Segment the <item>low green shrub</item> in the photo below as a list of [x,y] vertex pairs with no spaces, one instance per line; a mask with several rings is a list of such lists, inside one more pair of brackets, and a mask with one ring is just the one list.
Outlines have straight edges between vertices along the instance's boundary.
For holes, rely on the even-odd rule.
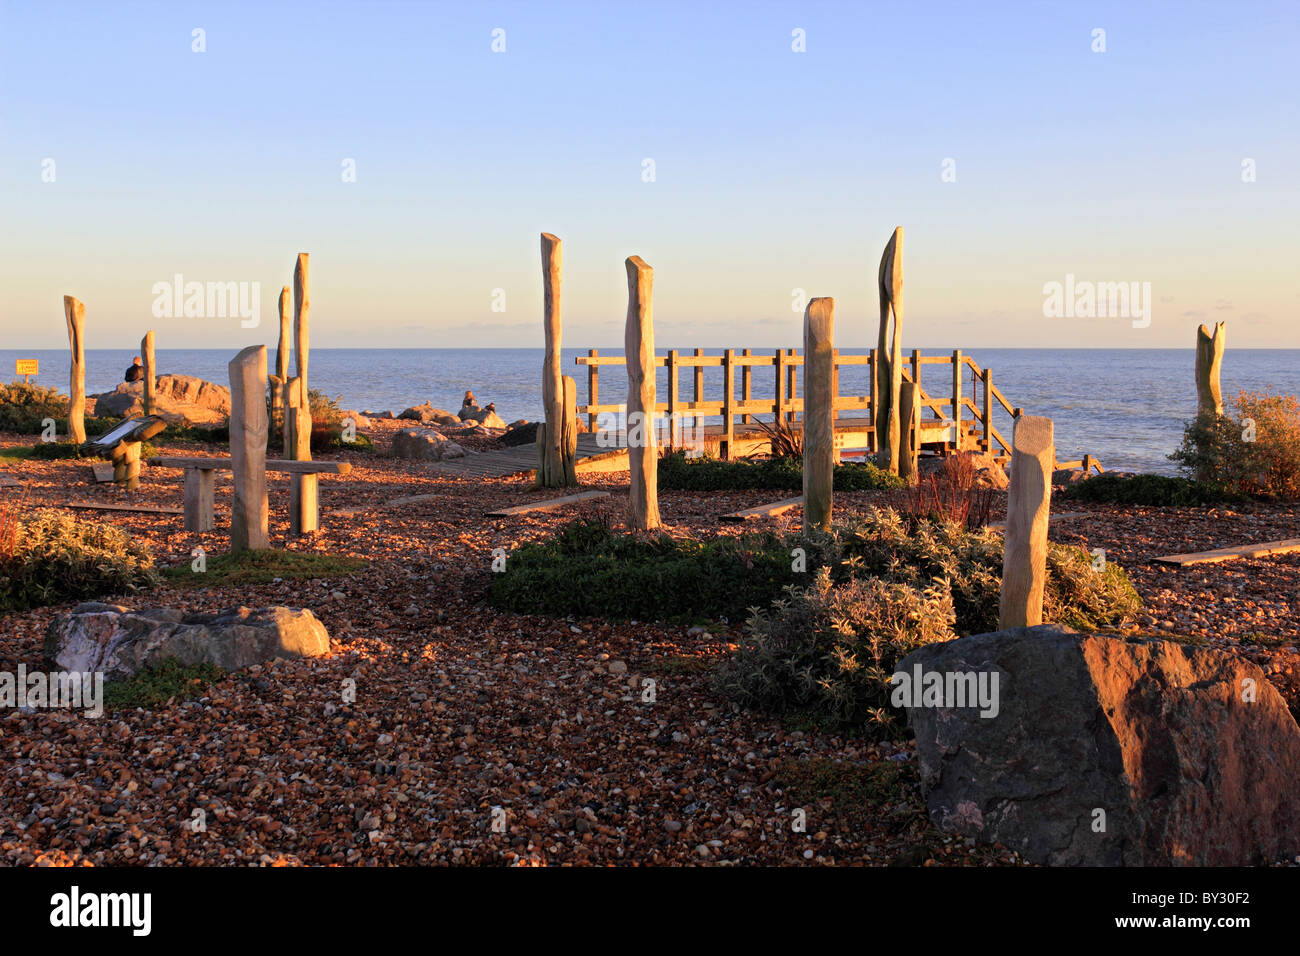
[[367,561],[358,558],[309,552],[297,552],[266,549],[245,551],[235,555],[228,553],[206,557],[202,574],[195,570],[191,562],[163,569],[162,577],[171,583],[200,587],[243,586],[271,583],[278,579],[283,581],[338,577],[345,577],[366,568]]
[[169,659],[153,667],[143,669],[127,679],[107,683],[104,688],[104,703],[107,710],[142,708],[148,710],[159,708],[174,700],[186,700],[201,697],[210,686],[227,676],[227,672],[213,664],[182,665],[176,659]]
[[0,610],[8,611],[141,590],[157,583],[153,557],[146,547],[113,526],[78,519],[56,511],[44,510],[22,518],[6,510],[0,517]]
[[[756,461],[744,460],[726,461],[708,457],[690,458],[680,451],[665,455],[658,462],[658,489],[663,490],[685,490],[692,491],[768,489],[777,490],[797,490],[802,488],[802,463],[798,458],[782,457]],[[838,491],[856,491],[903,488],[904,484],[898,477],[865,462],[839,464],[834,471],[834,489]]]
[[[566,526],[553,540],[521,546],[507,557],[505,572],[493,574],[489,600],[500,609],[528,613],[650,620],[743,620],[749,608],[767,606],[791,585],[806,585],[818,568],[826,567],[837,585],[854,578],[878,578],[923,592],[940,581],[951,596],[956,634],[981,633],[997,629],[1003,555],[1002,536],[989,530],[969,531],[951,522],[910,521],[892,510],[871,509],[863,515],[836,523],[832,536],[764,533],[706,539],[643,538],[614,532],[591,518]],[[1105,572],[1092,571],[1092,558],[1085,550],[1050,543],[1045,600],[1047,618],[1081,629],[1118,626],[1130,618],[1141,605],[1121,566],[1108,562]],[[806,570],[796,570],[792,551],[802,547]]]
[[1199,506],[1221,502],[1229,498],[1222,490],[1201,484],[1188,478],[1146,474],[1127,476],[1104,472],[1067,487],[1059,495],[1062,499],[1086,502],[1149,506],[1165,506],[1176,507]]
[[751,606],[766,604],[787,586],[807,577],[792,569],[791,547],[774,534],[681,541],[669,537],[643,538],[614,532],[596,520],[586,519],[568,525],[551,541],[525,544],[509,554],[504,572],[493,574],[489,600],[497,609],[557,616],[575,615],[644,620],[743,620]]
[[66,434],[66,419],[70,400],[52,387],[14,382],[7,384],[0,383],[0,430],[25,434],[39,433],[42,429],[44,418],[63,420]]
[[893,728],[896,714],[889,707],[890,679],[899,660],[918,647],[955,638],[952,593],[939,581],[923,589],[874,577],[854,578],[834,586],[829,568],[821,568],[807,588],[793,589],[768,610],[757,610],[750,620],[747,639],[739,652],[719,670],[714,687],[748,707],[783,716],[794,715],[834,726],[867,726],[883,731]]
[[1300,499],[1300,400],[1295,396],[1243,391],[1232,401],[1232,415],[1217,416],[1203,413],[1186,425],[1182,446],[1170,456],[1198,483],[1227,495],[1295,501]]

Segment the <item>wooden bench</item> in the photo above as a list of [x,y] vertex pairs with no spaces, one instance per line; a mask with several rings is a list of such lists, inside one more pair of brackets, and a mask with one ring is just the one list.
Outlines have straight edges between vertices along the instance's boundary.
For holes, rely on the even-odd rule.
[[[232,460],[227,457],[158,457],[149,458],[148,463],[154,467],[184,469],[184,528],[188,531],[209,531],[214,527],[214,491],[216,470],[232,470]],[[266,459],[266,471],[303,475],[337,474],[348,475],[353,467],[347,462]]]

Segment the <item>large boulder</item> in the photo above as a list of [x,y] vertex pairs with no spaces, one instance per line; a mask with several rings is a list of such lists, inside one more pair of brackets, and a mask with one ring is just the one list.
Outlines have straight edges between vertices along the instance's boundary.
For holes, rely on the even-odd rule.
[[[220,424],[228,418],[231,406],[229,388],[192,376],[167,374],[156,377],[154,413],[169,423],[197,425]],[[143,382],[123,382],[112,391],[93,396],[95,400],[95,415],[103,417],[133,417],[143,414]]]
[[432,428],[404,428],[394,433],[392,440],[391,453],[394,457],[419,460],[440,461],[463,457],[467,454],[464,448]]
[[511,447],[536,443],[539,423],[533,422],[512,423],[501,439],[504,445]]
[[457,417],[444,409],[433,406],[430,402],[404,409],[397,417],[401,419],[419,421],[423,423],[444,423],[460,421]]
[[[895,704],[906,705],[929,810],[936,824],[958,834],[1008,846],[1033,862],[1058,865],[1164,865],[1239,866],[1273,861],[1300,852],[1300,730],[1281,696],[1257,666],[1227,652],[1150,639],[1122,640],[1043,625],[969,637],[921,648],[900,661],[895,677]],[[905,697],[905,690],[933,682],[938,674],[954,695],[964,676],[989,693],[974,705],[958,706],[961,698]]]
[[276,658],[316,657],[329,653],[330,638],[323,624],[308,610],[279,606],[256,610],[241,607],[212,614],[189,614],[173,609],[130,610],[122,606],[89,602],[55,618],[48,627],[44,647],[47,658],[63,671],[103,672],[107,680],[128,677],[140,670],[173,659],[186,666],[207,663],[232,671]]

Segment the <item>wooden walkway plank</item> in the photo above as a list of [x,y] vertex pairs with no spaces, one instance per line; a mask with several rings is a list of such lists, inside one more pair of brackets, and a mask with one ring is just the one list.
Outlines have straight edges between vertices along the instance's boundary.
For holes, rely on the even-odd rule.
[[1156,563],[1177,566],[1186,566],[1222,562],[1244,558],[1258,558],[1300,551],[1300,538],[1244,545],[1201,552],[1168,555],[1151,559]]
[[733,513],[721,515],[719,521],[737,523],[753,518],[779,515],[803,504],[803,497],[799,496],[769,504],[757,506]]
[[79,502],[68,502],[54,506],[63,508],[74,509],[97,510],[131,512],[162,515],[183,515],[183,509],[179,508],[163,506],[117,504],[113,503]]
[[533,502],[521,505],[503,508],[486,512],[487,517],[499,518],[530,513],[556,510],[571,505],[594,499],[610,497],[609,491],[593,490],[556,498]]

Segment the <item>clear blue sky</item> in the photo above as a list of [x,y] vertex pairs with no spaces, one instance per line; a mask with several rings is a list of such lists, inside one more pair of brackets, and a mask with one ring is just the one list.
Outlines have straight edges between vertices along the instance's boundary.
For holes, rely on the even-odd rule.
[[[1191,346],[1197,322],[1228,319],[1231,345],[1300,347],[1300,108],[1300,3],[533,3],[61,3],[0,1],[0,314],[5,348],[63,346],[62,294],[86,302],[88,347],[130,347],[151,326],[161,347],[233,347],[275,339],[275,302],[300,250],[312,253],[313,344],[319,347],[540,345],[540,231],[565,240],[565,345],[618,346],[627,303],[623,258],[638,253],[656,269],[655,315],[661,345],[797,346],[802,338],[791,290],[837,298],[837,340],[847,348],[873,343],[877,318],[875,276],[881,250],[895,224],[906,228],[905,346]],[[1151,282],[1152,326],[1136,330],[1127,319],[1044,318],[1043,285],[1070,274],[1091,282]],[[180,273],[187,281],[260,282],[262,325],[246,331],[235,318],[153,318],[153,284]],[[356,160],[356,183],[341,182],[343,160]],[[806,31],[806,53],[792,52],[792,30]],[[206,53],[192,53],[193,29],[205,30]],[[505,29],[506,52],[492,52],[493,29]],[[1105,29],[1106,52],[1093,53],[1093,29]],[[1245,158],[1256,161],[1256,182],[1241,181]],[[956,182],[941,181],[946,158],[955,160]],[[492,311],[494,289],[505,289],[505,312]],[[642,181],[645,158],[655,161],[655,182]],[[45,159],[54,160],[54,182],[42,182]]]

